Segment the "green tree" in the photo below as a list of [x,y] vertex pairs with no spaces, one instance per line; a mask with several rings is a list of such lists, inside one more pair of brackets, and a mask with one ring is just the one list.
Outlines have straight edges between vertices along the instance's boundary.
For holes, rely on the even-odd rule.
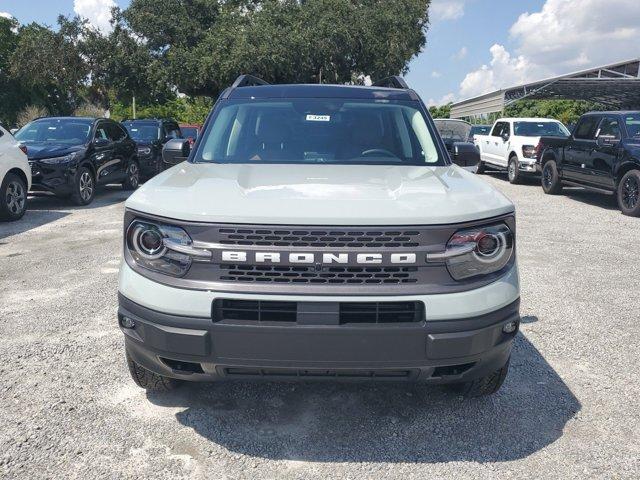
[[450,118],[450,114],[452,102],[439,106],[433,106],[429,107],[429,112],[433,118]]
[[179,90],[190,95],[206,95],[215,97],[241,73],[255,73],[272,82],[348,83],[366,74],[376,78],[406,72],[408,63],[425,45],[425,32],[428,22],[427,10],[430,0],[264,0],[260,1],[168,0],[133,0],[129,8],[119,15],[134,35],[145,38],[153,55],[164,62]]
[[18,37],[17,33],[18,23],[13,19],[0,17],[0,121],[8,125],[12,125],[15,121],[17,113],[23,103],[23,93],[19,82],[11,76],[10,65],[11,58],[18,44]]
[[28,90],[30,104],[43,106],[53,114],[68,114],[72,112],[79,100],[79,93],[83,87],[87,78],[87,68],[76,45],[65,36],[64,32],[55,32],[46,27],[34,23],[19,28],[18,34],[17,45],[10,58],[10,75],[15,79],[19,79],[22,88]]
[[520,100],[506,107],[504,112],[505,116],[520,117],[532,117],[553,118],[559,120],[565,124],[575,123],[581,115],[589,111],[606,110],[606,106],[592,102],[573,100]]

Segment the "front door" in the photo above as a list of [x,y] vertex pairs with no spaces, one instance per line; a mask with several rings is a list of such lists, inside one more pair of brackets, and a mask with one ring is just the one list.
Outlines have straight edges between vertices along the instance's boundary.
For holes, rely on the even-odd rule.
[[96,126],[94,135],[92,161],[96,170],[96,179],[98,184],[104,184],[109,182],[117,170],[118,159],[114,159],[114,145],[108,134],[107,125],[107,121],[100,121]]
[[596,147],[591,153],[587,167],[591,178],[591,182],[601,187],[612,190],[615,188],[615,181],[613,171],[621,138],[621,128],[618,119],[614,116],[605,116],[601,121],[596,132]]
[[600,120],[599,116],[591,115],[582,117],[582,118],[576,127],[572,136],[566,146],[564,152],[564,158],[562,164],[563,178],[576,181],[583,183],[590,183],[590,176],[586,166],[590,163],[591,152],[595,149],[596,145],[595,134]]
[[505,131],[509,132],[509,124],[506,122],[497,122],[493,128],[490,135],[482,139],[481,149],[483,153],[483,157],[482,160],[496,165],[503,165],[504,161],[499,157],[499,153],[504,142],[502,136]]

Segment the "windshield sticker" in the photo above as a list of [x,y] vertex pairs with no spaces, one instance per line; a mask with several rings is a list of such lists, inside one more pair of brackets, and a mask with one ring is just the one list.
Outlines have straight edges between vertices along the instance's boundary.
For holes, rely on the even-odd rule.
[[332,118],[328,115],[317,115],[309,114],[305,117],[307,121],[322,122],[330,122]]

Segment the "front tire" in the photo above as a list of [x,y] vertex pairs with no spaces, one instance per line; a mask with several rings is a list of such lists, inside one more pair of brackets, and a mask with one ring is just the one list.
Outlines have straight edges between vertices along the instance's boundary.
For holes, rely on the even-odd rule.
[[126,352],[126,359],[129,371],[132,378],[135,383],[142,388],[148,391],[161,392],[167,392],[173,390],[179,386],[181,382],[178,380],[167,377],[151,372],[132,360],[128,352]]
[[617,194],[618,203],[621,210],[624,215],[636,217],[640,216],[640,170],[631,170],[623,176],[618,185]]
[[542,171],[541,179],[541,183],[543,190],[546,194],[556,195],[562,193],[562,185],[556,162],[553,160],[548,160],[544,165]]
[[21,177],[15,174],[9,172],[5,177],[0,187],[0,220],[7,221],[16,221],[23,217],[27,207],[27,186]]
[[511,184],[517,184],[521,183],[521,177],[518,160],[514,154],[509,160],[507,169],[508,173],[508,179]]
[[451,385],[450,388],[454,392],[467,398],[472,398],[490,395],[497,392],[501,387],[507,375],[509,369],[510,357],[504,365],[504,366],[485,376],[478,379],[458,384]]
[[122,184],[123,189],[129,191],[137,189],[139,185],[140,177],[140,172],[139,167],[137,162],[133,161],[129,163],[126,172],[126,176],[125,180]]
[[95,180],[91,171],[86,167],[80,167],[76,173],[74,183],[72,196],[71,196],[73,203],[79,206],[84,206],[90,204],[93,200],[95,196],[96,185],[95,184]]

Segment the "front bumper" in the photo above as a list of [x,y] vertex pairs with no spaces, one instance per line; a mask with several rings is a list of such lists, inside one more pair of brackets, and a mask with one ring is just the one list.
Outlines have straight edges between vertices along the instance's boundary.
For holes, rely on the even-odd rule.
[[142,179],[149,179],[154,177],[161,169],[162,164],[162,160],[159,153],[153,149],[151,153],[147,155],[142,155],[138,152],[138,157],[140,172]]
[[[272,323],[267,325],[227,320],[215,322],[210,318],[188,317],[161,313],[138,304],[120,294],[118,317],[126,341],[126,349],[133,360],[149,370],[165,376],[187,380],[206,381],[227,378],[276,378],[408,380],[435,383],[463,382],[484,376],[504,365],[510,354],[513,339],[517,332],[503,333],[503,326],[510,322],[519,323],[519,299],[499,309],[479,316],[442,321],[426,321],[397,324],[309,325]],[[134,328],[122,328],[125,316],[134,322]]]
[[529,158],[521,160],[518,162],[519,171],[523,173],[535,174],[537,172],[536,161],[535,159],[527,159]]
[[69,164],[51,165],[41,164],[36,161],[29,161],[32,174],[32,180],[31,191],[36,192],[49,192],[58,195],[67,195],[73,193],[73,181],[77,168],[75,164]]

